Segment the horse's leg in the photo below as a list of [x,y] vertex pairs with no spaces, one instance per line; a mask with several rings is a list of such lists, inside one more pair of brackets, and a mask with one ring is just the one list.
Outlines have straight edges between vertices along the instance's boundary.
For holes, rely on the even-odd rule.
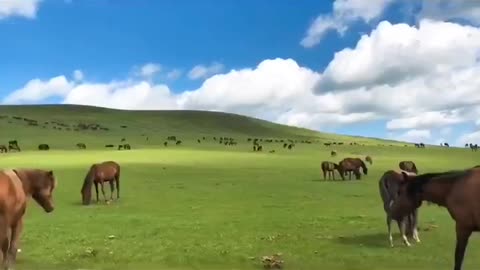
[[325,170],[323,170],[324,180],[326,180],[326,174],[327,174]]
[[393,243],[393,239],[391,231],[391,223],[392,219],[388,213],[386,219],[386,220],[388,232],[389,238],[389,242],[391,247],[394,247]]
[[117,200],[118,200],[120,196],[119,195],[120,189],[120,185],[119,181],[120,183],[119,174],[116,178],[115,176],[115,180],[117,192]]
[[405,232],[405,218],[401,218],[398,222],[397,220],[398,225],[401,235],[402,238],[404,243],[407,247],[410,247],[412,245],[409,242]]
[[9,233],[8,223],[5,217],[0,217],[0,244],[2,252],[0,252],[0,260],[2,265],[2,269],[8,269],[8,259],[7,255],[8,255],[9,242],[8,231]]
[[415,209],[412,215],[412,226],[411,224],[413,231],[413,239],[418,243],[420,243],[421,242],[418,234],[418,227],[417,229],[418,223],[418,209]]
[[16,262],[16,257],[18,249],[20,237],[21,234],[23,229],[23,218],[21,218],[17,221],[16,225],[13,226],[12,231],[11,237],[9,251],[9,255],[8,266],[10,269],[10,266]]
[[114,183],[113,181],[115,180],[111,179],[113,180],[109,181],[110,186],[111,190],[111,196],[110,200],[113,201],[113,194],[115,189],[114,187]]
[[103,197],[106,203],[107,201],[104,189],[104,181],[102,181],[100,182],[101,188],[101,192],[102,190]]
[[97,203],[99,203],[99,195],[98,186],[98,182],[94,182],[95,186],[96,193]]
[[455,259],[455,263],[454,270],[461,270],[462,265],[464,257],[465,250],[467,245],[468,245],[469,238],[473,230],[465,228],[458,224],[458,222],[457,221],[456,228],[456,238]]

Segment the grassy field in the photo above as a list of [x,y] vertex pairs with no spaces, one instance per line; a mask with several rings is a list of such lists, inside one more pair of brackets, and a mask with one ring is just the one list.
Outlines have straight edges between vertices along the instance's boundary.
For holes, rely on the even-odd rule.
[[[335,136],[245,119],[252,126],[244,129],[232,125],[230,133],[218,120],[205,120],[206,129],[198,118],[185,123],[175,133],[169,120],[163,125],[139,117],[138,123],[132,115],[126,120],[111,112],[99,113],[93,121],[110,123],[110,130],[103,135],[93,132],[61,131],[28,126],[6,119],[0,119],[2,130],[0,140],[17,138],[26,151],[0,155],[1,168],[26,167],[53,169],[60,183],[54,195],[56,208],[52,214],[46,214],[32,201],[29,205],[21,242],[22,253],[18,255],[18,269],[258,269],[262,269],[260,257],[281,252],[285,269],[448,269],[453,265],[454,225],[446,210],[435,206],[422,206],[419,217],[421,243],[408,248],[404,247],[394,226],[395,249],[388,246],[384,214],[378,190],[378,179],[385,170],[396,169],[400,160],[413,159],[421,172],[470,167],[478,164],[478,154],[465,149],[430,147],[421,150],[413,147],[389,146],[384,141]],[[121,200],[110,204],[80,205],[80,189],[89,165],[104,160],[115,160],[122,165]],[[367,154],[375,161],[361,181],[323,181],[319,166],[322,160],[338,161],[347,156],[363,157]],[[247,136],[274,136],[278,133],[278,138],[295,136],[319,141],[311,144],[297,143],[292,151],[284,150],[281,143],[264,144],[266,149],[262,153],[252,152]],[[49,109],[41,113],[32,107],[22,108],[0,108],[0,115],[19,115],[32,118],[80,121],[83,115],[94,114],[88,110],[70,119],[68,113]],[[473,252],[479,246],[478,235],[473,235],[465,261],[465,269],[479,268],[480,260]],[[130,151],[107,150],[102,147],[105,142],[116,142],[124,135],[134,148]],[[227,147],[214,142],[211,136],[219,133],[238,138],[239,145]],[[163,148],[165,134],[182,136],[185,145]],[[324,147],[323,142],[329,139],[361,142],[366,145]],[[42,142],[50,143],[53,150],[46,152],[35,151],[35,145]],[[87,142],[88,150],[75,150],[73,144],[79,141]],[[199,132],[209,137],[199,145],[196,141]],[[329,157],[332,147],[339,152],[336,158]],[[146,142],[141,133],[148,133],[152,139]],[[125,122],[128,129],[112,128]]]

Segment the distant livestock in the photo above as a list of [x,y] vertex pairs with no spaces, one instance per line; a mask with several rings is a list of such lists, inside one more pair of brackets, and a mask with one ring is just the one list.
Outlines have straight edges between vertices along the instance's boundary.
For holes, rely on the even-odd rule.
[[412,161],[402,161],[400,162],[399,163],[399,168],[404,171],[413,173],[418,174],[418,170],[415,163]]
[[50,148],[48,144],[41,144],[38,146],[38,150],[44,151],[48,151]]
[[77,143],[76,145],[78,149],[86,149],[86,147],[85,143]]

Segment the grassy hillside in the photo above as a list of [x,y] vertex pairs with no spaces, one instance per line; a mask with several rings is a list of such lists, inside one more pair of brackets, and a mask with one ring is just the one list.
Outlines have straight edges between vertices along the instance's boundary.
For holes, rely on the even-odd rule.
[[[35,149],[39,143],[47,143],[54,149],[73,149],[76,143],[83,142],[90,148],[100,148],[109,143],[115,144],[119,143],[121,138],[126,138],[128,143],[137,148],[162,146],[167,136],[174,135],[185,142],[183,144],[196,143],[197,138],[207,137],[211,141],[213,137],[230,137],[242,141],[249,137],[293,139],[303,140],[308,139],[320,142],[336,141],[365,143],[370,144],[395,142],[323,133],[306,129],[277,124],[262,120],[234,114],[200,111],[135,111],[115,110],[97,107],[70,105],[24,105],[20,106],[0,106],[0,142],[5,143],[12,139],[17,139],[25,149]],[[99,125],[96,130],[79,128],[79,125]],[[148,142],[145,137],[149,137]]]

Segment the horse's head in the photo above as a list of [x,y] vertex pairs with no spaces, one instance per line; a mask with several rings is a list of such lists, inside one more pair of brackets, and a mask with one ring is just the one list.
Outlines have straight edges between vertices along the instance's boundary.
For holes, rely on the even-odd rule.
[[48,214],[54,210],[53,197],[53,192],[56,186],[56,179],[53,173],[53,171],[49,171],[37,170],[34,177],[36,178],[31,186],[32,190],[32,197]]
[[91,166],[85,177],[84,182],[80,191],[82,199],[82,204],[85,205],[89,205],[91,201],[91,190],[93,182],[93,176],[96,166],[95,164]]
[[410,213],[417,208],[421,206],[422,201],[420,191],[412,180],[413,177],[415,177],[415,174],[402,171],[400,181],[397,192],[397,196],[391,206],[391,211],[394,216],[404,216]]

